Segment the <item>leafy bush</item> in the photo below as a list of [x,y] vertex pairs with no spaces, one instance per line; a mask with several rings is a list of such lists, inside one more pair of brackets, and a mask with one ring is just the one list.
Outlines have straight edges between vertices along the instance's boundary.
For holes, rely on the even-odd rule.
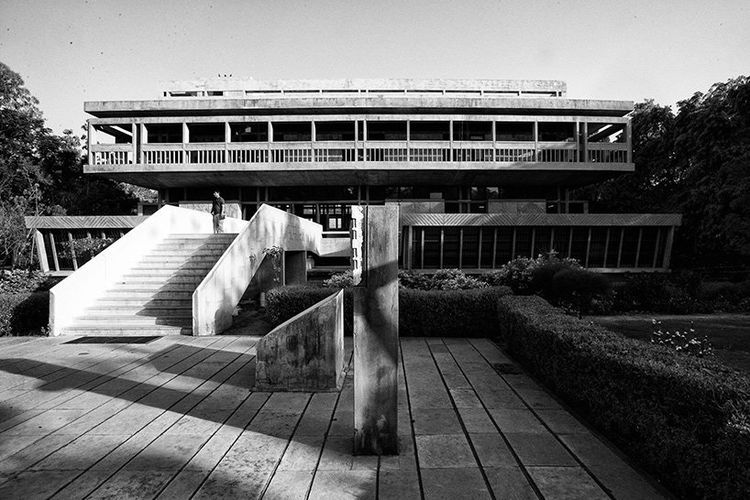
[[79,266],[87,262],[100,253],[114,242],[115,238],[83,238],[81,239],[75,239],[66,243],[61,254],[63,258],[72,259],[71,247],[75,254],[77,262]]
[[665,347],[623,337],[607,330],[566,315],[539,297],[508,296],[500,298],[498,308],[501,335],[513,355],[557,394],[584,414],[598,428],[650,471],[663,479],[678,497],[701,498],[744,499],[750,489],[750,388],[750,381],[733,370],[707,359],[688,356]]
[[489,283],[510,286],[515,293],[523,295],[539,294],[554,304],[563,307],[572,312],[579,314],[596,308],[596,305],[606,301],[610,288],[609,281],[603,276],[586,270],[574,259],[567,258],[561,259],[552,253],[540,255],[535,259],[522,257],[514,259],[486,277]]
[[459,290],[481,288],[485,288],[489,286],[485,281],[466,275],[463,271],[456,269],[441,269],[431,275],[425,273],[407,272],[403,271],[399,273],[399,284],[403,287],[421,290]]
[[354,285],[354,278],[351,269],[340,273],[333,274],[330,278],[323,281],[323,286],[329,288],[346,288],[350,287]]
[[48,323],[49,299],[49,292],[6,293],[0,293],[0,336],[25,335],[40,335]]
[[[512,293],[508,287],[487,288],[468,290],[415,290],[399,287],[399,328],[401,336],[484,336],[493,335],[497,330],[497,298]],[[266,298],[267,306],[266,311],[272,324],[277,325],[332,294],[331,289],[311,286],[290,286],[276,288],[268,291]],[[344,292],[345,333],[351,336],[353,329],[353,315],[352,288],[346,288]]]
[[713,347],[707,336],[697,337],[691,321],[691,326],[689,330],[682,332],[678,330],[670,331],[663,328],[662,321],[652,320],[653,327],[650,342],[653,344],[666,346],[680,352],[698,357],[707,357],[713,355]]
[[51,278],[40,271],[15,269],[17,270],[0,271],[0,294],[18,294],[42,290],[48,290],[57,280]]

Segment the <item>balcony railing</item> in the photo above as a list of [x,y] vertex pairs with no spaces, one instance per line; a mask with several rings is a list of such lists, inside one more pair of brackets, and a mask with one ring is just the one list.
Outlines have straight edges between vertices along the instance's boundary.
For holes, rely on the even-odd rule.
[[91,165],[120,165],[138,163],[153,165],[238,163],[251,164],[280,163],[343,162],[417,162],[462,163],[466,162],[495,163],[575,163],[579,162],[613,164],[628,163],[629,150],[626,143],[590,143],[584,148],[573,142],[545,142],[523,141],[512,142],[388,141],[369,142],[357,141],[325,142],[217,143],[129,144],[92,144],[91,149]]

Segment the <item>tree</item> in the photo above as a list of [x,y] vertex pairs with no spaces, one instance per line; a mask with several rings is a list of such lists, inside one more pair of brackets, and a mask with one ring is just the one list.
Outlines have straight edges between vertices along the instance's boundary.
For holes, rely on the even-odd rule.
[[29,240],[23,219],[24,215],[55,214],[130,214],[135,207],[137,199],[118,184],[110,180],[83,176],[84,161],[80,139],[67,130],[60,136],[53,134],[45,126],[42,114],[38,107],[38,102],[24,86],[22,78],[5,64],[0,63],[0,265],[20,266]]
[[708,266],[721,264],[750,266],[750,78],[742,76],[713,86],[706,94],[696,93],[690,98],[678,103],[679,109],[676,119],[675,157],[681,169],[679,187],[674,194],[675,204],[683,214],[684,222],[680,232],[682,264]]
[[581,189],[574,194],[575,198],[592,200],[592,211],[622,213],[633,213],[643,211],[645,206],[651,211],[661,212],[673,210],[669,195],[677,182],[678,176],[673,152],[674,146],[675,118],[670,106],[660,106],[650,99],[635,105],[632,115],[632,143],[635,172],[617,177],[599,184]]

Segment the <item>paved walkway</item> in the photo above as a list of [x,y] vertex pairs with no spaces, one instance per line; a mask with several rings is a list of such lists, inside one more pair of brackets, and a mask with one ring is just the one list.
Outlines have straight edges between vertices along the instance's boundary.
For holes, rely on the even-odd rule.
[[506,369],[511,362],[488,340],[402,338],[399,407],[400,455],[386,457],[352,456],[353,373],[350,368],[341,393],[252,393],[255,337],[221,336],[208,338],[166,337],[147,344],[64,344],[71,338],[0,338],[0,498],[250,498],[283,499],[308,498],[454,499],[511,498],[660,498],[658,491],[526,376]]

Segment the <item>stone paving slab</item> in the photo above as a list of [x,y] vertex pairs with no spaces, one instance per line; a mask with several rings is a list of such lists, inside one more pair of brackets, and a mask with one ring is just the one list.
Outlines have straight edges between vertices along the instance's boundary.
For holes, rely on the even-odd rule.
[[[662,498],[666,495],[524,373],[488,339],[432,338],[402,338],[399,372],[399,456],[353,456],[353,368],[349,362],[341,391],[322,393],[272,393],[252,391],[257,337],[242,336],[194,337],[173,336],[147,344],[64,344],[69,338],[0,338],[0,499],[55,498],[122,498],[409,499],[559,499],[598,498],[639,499]],[[351,338],[346,341],[346,359],[351,361]]]

